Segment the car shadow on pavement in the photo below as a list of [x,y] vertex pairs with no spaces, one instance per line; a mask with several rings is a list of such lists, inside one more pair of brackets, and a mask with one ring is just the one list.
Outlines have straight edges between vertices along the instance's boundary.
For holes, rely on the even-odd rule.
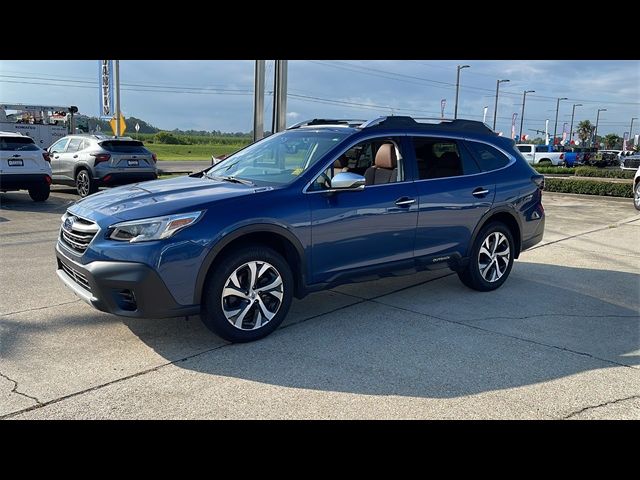
[[[36,202],[32,201],[27,191],[14,192],[0,193],[0,211],[4,210],[33,212],[44,213],[63,213],[73,203],[79,199],[79,197],[71,197],[65,198],[58,196],[50,196],[45,202]],[[65,190],[61,193],[70,193]]]
[[[443,398],[461,396],[534,384],[602,368],[639,366],[640,327],[639,302],[640,275],[632,273],[517,262],[511,277],[498,291],[486,293],[475,292],[463,286],[454,275],[367,300],[345,294],[355,303],[340,307],[328,314],[314,315],[315,308],[324,300],[315,294],[294,303],[296,315],[270,336],[254,343],[229,345],[203,328],[197,331],[201,342],[220,346],[213,351],[185,356],[175,366],[206,374],[229,377],[285,387],[364,394]],[[151,320],[123,319],[129,329],[157,353],[173,362],[182,348],[184,323],[175,319]],[[153,334],[155,328],[162,330],[162,335]]]

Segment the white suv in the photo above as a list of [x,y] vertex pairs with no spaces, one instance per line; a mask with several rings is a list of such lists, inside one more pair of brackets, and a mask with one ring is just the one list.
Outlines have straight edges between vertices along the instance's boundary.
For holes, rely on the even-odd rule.
[[636,172],[634,179],[634,205],[637,210],[640,210],[640,166]]
[[49,197],[52,172],[49,153],[38,147],[30,137],[13,132],[0,132],[0,191],[28,190],[30,197],[37,202],[45,201]]

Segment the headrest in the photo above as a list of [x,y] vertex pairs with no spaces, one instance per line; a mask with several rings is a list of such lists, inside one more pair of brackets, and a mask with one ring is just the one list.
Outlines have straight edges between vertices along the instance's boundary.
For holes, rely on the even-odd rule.
[[348,166],[348,158],[345,156],[347,155],[343,155],[334,161],[333,168],[344,168]]
[[396,168],[397,164],[397,158],[394,144],[386,143],[381,145],[376,154],[375,161],[375,166],[380,168],[391,169]]
[[453,152],[446,152],[441,155],[438,161],[438,166],[442,168],[449,168],[453,169],[458,168],[459,164],[460,164],[458,155]]

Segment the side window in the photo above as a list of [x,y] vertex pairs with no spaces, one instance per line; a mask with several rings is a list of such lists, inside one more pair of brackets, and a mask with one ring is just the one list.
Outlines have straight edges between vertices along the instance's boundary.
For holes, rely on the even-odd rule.
[[63,138],[55,143],[50,147],[51,152],[56,152],[60,153],[64,152],[65,146],[68,141],[68,139],[67,138]]
[[79,148],[83,140],[83,139],[76,138],[72,138],[69,142],[69,143],[67,147],[66,152],[76,152]]
[[90,141],[87,139],[83,139],[81,144],[78,149],[79,151],[88,148],[90,145]]
[[405,177],[402,153],[399,148],[401,144],[400,139],[394,138],[380,138],[359,143],[341,154],[318,176],[310,186],[309,190],[325,190],[330,188],[330,181],[337,173],[349,172],[365,177],[365,185],[373,185],[403,181]]
[[532,146],[530,145],[518,145],[517,148],[520,152],[525,153],[531,153],[532,151]]
[[495,170],[506,166],[510,161],[508,157],[492,146],[482,143],[472,141],[468,141],[467,145],[482,170],[485,171]]
[[441,139],[429,137],[414,137],[413,141],[420,180],[450,177],[479,173],[480,169],[470,154],[461,143],[450,139]]

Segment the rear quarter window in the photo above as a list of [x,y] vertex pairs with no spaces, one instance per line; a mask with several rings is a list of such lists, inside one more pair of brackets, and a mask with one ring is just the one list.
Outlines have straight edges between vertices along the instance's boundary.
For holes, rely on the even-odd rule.
[[101,147],[110,152],[115,153],[128,153],[145,154],[150,153],[144,146],[142,142],[136,141],[105,141],[100,143]]
[[507,156],[494,147],[487,144],[472,141],[468,141],[466,144],[471,151],[476,161],[482,170],[483,171],[490,171],[505,167],[509,164],[510,160]]
[[22,138],[18,137],[0,137],[0,151],[35,151],[39,150],[39,147],[35,145],[34,141],[31,138],[27,137]]

